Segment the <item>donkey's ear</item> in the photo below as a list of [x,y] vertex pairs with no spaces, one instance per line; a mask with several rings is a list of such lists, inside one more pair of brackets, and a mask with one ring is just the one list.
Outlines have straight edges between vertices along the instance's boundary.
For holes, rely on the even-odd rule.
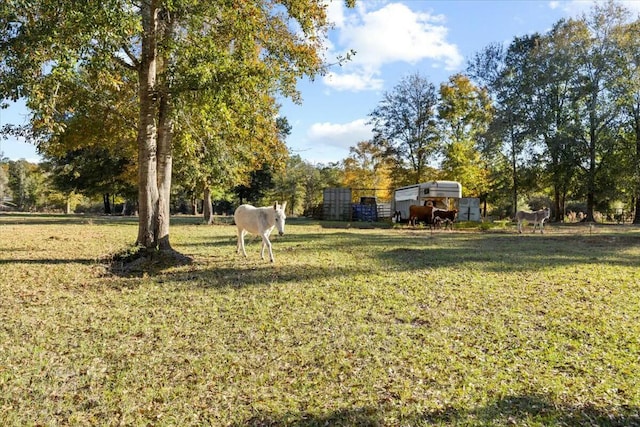
[[286,207],[287,203],[286,201],[281,205],[281,209],[284,211]]
[[277,210],[278,208],[278,204],[277,200],[274,204],[274,210]]

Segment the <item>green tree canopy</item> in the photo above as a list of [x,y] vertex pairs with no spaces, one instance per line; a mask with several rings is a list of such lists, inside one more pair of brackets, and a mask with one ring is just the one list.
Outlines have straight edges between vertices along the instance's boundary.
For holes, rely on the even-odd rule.
[[[323,72],[324,65],[321,54],[325,32],[328,27],[325,3],[320,0],[294,0],[267,2],[257,0],[238,2],[204,2],[189,0],[156,0],[140,2],[129,0],[106,0],[99,2],[36,0],[8,0],[0,5],[0,46],[2,53],[0,72],[0,98],[13,100],[24,97],[33,113],[31,125],[43,141],[65,132],[67,119],[75,114],[73,99],[79,81],[90,83],[99,89],[106,85],[128,90],[131,82],[133,90],[128,96],[135,100],[139,219],[137,243],[147,249],[169,249],[169,200],[173,163],[174,133],[179,125],[178,107],[192,106],[201,115],[220,93],[224,100],[211,121],[229,119],[237,122],[236,129],[262,130],[251,139],[250,151],[243,147],[230,153],[243,155],[257,151],[267,151],[277,129],[275,125],[263,128],[263,124],[275,121],[274,116],[250,116],[249,123],[226,103],[234,96],[229,89],[238,89],[238,96],[246,100],[257,94],[258,105],[273,113],[273,103],[268,101],[277,91],[298,100],[295,84],[298,78]],[[232,100],[230,104],[247,107],[244,100]],[[202,143],[209,144],[216,135],[210,134]],[[103,76],[105,81],[95,86],[96,76]]]
[[482,157],[482,136],[487,130],[492,117],[492,106],[491,101],[486,90],[481,89],[472,84],[469,78],[458,73],[450,78],[448,83],[440,85],[440,102],[438,110],[440,130],[440,137],[443,157],[442,166],[442,178],[459,181],[465,190],[465,195],[477,197],[483,196],[487,193],[489,186],[488,164]]
[[389,154],[396,158],[400,164],[409,164],[412,176],[412,181],[417,183],[426,178],[426,173],[430,161],[434,160],[438,151],[437,126],[437,96],[435,86],[419,73],[415,73],[402,79],[391,92],[386,92],[378,105],[370,114],[371,122],[374,126],[374,141],[387,144]]

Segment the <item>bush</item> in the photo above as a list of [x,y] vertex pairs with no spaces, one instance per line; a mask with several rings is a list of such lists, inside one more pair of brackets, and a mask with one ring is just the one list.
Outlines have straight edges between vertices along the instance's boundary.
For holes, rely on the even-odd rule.
[[550,199],[546,196],[542,195],[536,195],[529,198],[527,203],[530,209],[534,211],[542,209],[546,207],[551,208],[553,204]]

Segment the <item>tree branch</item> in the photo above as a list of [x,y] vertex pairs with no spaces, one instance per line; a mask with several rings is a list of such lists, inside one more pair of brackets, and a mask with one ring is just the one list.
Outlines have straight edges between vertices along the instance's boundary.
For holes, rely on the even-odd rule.
[[121,58],[116,56],[115,59],[121,64],[130,69],[134,70],[138,68],[139,66],[139,62],[135,55],[134,55],[126,45],[122,45],[122,49],[130,60],[131,64],[127,63],[124,59]]

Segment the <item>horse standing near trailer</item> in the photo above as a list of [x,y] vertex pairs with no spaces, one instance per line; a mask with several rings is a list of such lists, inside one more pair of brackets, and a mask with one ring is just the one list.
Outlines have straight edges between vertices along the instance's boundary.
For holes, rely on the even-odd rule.
[[274,227],[277,227],[279,235],[284,235],[286,215],[285,213],[286,201],[281,206],[276,201],[273,206],[257,208],[247,204],[240,205],[234,212],[234,221],[237,227],[238,238],[237,251],[238,255],[242,250],[242,254],[247,257],[245,249],[244,238],[247,232],[261,236],[262,240],[261,253],[261,257],[264,261],[264,255],[265,247],[267,247],[269,252],[271,262],[275,262],[269,237]]

